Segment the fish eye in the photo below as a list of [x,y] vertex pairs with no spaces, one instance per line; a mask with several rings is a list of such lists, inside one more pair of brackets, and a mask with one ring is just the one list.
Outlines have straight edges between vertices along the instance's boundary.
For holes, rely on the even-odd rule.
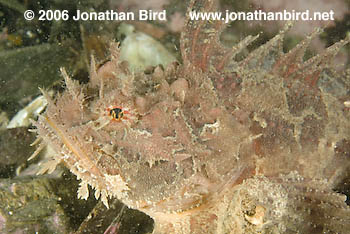
[[110,115],[115,119],[120,120],[122,118],[124,114],[122,109],[120,108],[114,108],[110,110]]

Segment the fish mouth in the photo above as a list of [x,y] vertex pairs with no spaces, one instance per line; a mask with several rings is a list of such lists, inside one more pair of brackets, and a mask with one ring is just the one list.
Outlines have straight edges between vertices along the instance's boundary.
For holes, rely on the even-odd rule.
[[198,212],[202,212],[216,206],[215,205],[218,201],[222,200],[222,198],[228,191],[232,191],[234,187],[242,183],[245,179],[254,175],[255,171],[253,168],[246,166],[238,166],[229,173],[227,179],[218,183],[209,182],[207,178],[199,178],[203,176],[197,174],[193,176],[186,182],[186,186],[184,186],[172,196],[166,198],[162,200],[150,204],[146,202],[140,202],[137,208],[138,209],[149,215],[153,218],[162,219],[169,221],[167,218],[179,216],[180,217],[193,215]]

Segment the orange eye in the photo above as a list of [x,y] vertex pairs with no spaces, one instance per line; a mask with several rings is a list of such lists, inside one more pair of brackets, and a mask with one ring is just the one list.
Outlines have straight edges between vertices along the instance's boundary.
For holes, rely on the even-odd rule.
[[124,115],[124,113],[122,109],[118,108],[115,108],[111,109],[109,113],[113,118],[113,119],[120,120]]

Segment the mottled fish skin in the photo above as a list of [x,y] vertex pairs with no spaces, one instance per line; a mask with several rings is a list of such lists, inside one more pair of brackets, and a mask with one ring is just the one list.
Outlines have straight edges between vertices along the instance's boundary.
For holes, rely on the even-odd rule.
[[[117,197],[128,206],[145,212],[155,220],[154,233],[282,233],[346,233],[350,228],[350,211],[344,201],[346,197],[333,191],[336,185],[340,183],[349,168],[350,134],[350,112],[344,104],[349,100],[349,75],[335,73],[331,63],[333,57],[350,39],[343,40],[326,49],[324,53],[303,62],[304,52],[311,39],[318,35],[319,29],[286,54],[282,50],[283,37],[290,24],[268,42],[250,53],[243,61],[235,61],[233,57],[257,38],[249,36],[232,49],[225,48],[219,41],[220,34],[226,26],[221,22],[188,21],[181,36],[182,64],[173,63],[164,69],[157,67],[152,74],[130,73],[123,62],[119,60],[119,49],[117,44],[111,43],[111,60],[98,69],[92,58],[89,84],[79,84],[62,71],[68,89],[54,100],[44,93],[48,101],[48,108],[35,124],[41,143],[50,145],[57,153],[42,170],[52,171],[58,163],[63,162],[82,182],[77,196],[85,199],[89,196],[88,185],[95,189],[95,197],[102,200],[108,208],[108,197]],[[218,3],[212,0],[191,0],[188,11],[215,11]],[[325,87],[325,77],[330,78],[346,91],[341,93]],[[114,107],[124,114],[118,119],[110,114]]]

